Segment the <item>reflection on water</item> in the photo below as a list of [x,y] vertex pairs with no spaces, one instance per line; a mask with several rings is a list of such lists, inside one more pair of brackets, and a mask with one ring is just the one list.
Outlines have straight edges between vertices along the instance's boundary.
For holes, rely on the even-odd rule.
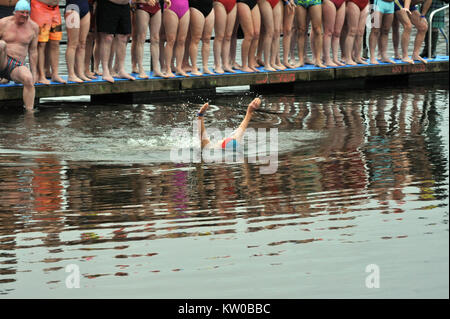
[[[311,96],[266,96],[261,112],[256,113],[251,127],[278,128],[280,149],[276,174],[260,174],[260,165],[245,160],[241,163],[174,163],[169,160],[170,149],[191,142],[170,137],[173,127],[190,127],[198,105],[132,105],[47,108],[33,115],[0,114],[0,294],[5,296],[94,297],[144,297],[159,298],[182,297],[269,297],[273,298],[344,297],[448,297],[448,89],[416,87],[412,88],[378,89],[368,92],[336,92]],[[206,119],[207,125],[223,129],[237,126],[243,117],[247,98],[223,95],[214,101]],[[379,290],[365,288],[365,266],[378,264],[382,274],[382,284]],[[81,268],[81,290],[66,289],[66,267],[71,263]]]

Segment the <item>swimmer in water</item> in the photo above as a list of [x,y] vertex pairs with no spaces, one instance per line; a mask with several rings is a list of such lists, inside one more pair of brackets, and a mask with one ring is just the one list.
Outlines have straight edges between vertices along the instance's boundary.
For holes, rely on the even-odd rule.
[[209,105],[208,103],[205,103],[200,109],[197,114],[198,120],[199,130],[201,141],[201,149],[210,148],[230,150],[236,150],[241,142],[246,129],[250,121],[254,111],[259,108],[261,104],[261,100],[259,98],[255,98],[252,102],[249,103],[245,117],[236,131],[229,137],[223,139],[213,145],[210,141],[205,128],[204,121],[204,115]]

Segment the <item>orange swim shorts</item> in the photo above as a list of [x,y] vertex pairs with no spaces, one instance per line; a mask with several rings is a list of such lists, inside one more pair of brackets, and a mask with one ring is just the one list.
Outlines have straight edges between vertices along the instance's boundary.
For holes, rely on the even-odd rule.
[[37,0],[31,0],[31,10],[30,17],[33,21],[37,23],[39,27],[39,31],[38,42],[47,42],[50,40],[60,41],[62,38],[62,24],[60,10],[58,5],[54,6],[50,6]]

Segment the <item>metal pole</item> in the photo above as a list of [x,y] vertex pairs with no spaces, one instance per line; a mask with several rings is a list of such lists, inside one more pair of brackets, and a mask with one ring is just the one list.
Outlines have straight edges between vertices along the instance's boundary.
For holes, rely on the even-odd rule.
[[[428,58],[431,58],[431,50],[432,32],[432,21],[435,14],[439,12],[449,8],[449,7],[448,3],[447,5],[435,10],[430,14],[429,19],[429,27],[428,34],[429,32],[428,39]],[[448,41],[447,43],[447,56],[448,54]]]

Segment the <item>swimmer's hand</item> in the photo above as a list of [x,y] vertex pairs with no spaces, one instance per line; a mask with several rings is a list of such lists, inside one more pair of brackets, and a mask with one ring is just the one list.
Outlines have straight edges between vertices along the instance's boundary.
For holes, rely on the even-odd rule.
[[406,8],[404,7],[400,9],[403,11],[404,11],[409,15],[411,15],[411,13],[409,9],[410,8]]

